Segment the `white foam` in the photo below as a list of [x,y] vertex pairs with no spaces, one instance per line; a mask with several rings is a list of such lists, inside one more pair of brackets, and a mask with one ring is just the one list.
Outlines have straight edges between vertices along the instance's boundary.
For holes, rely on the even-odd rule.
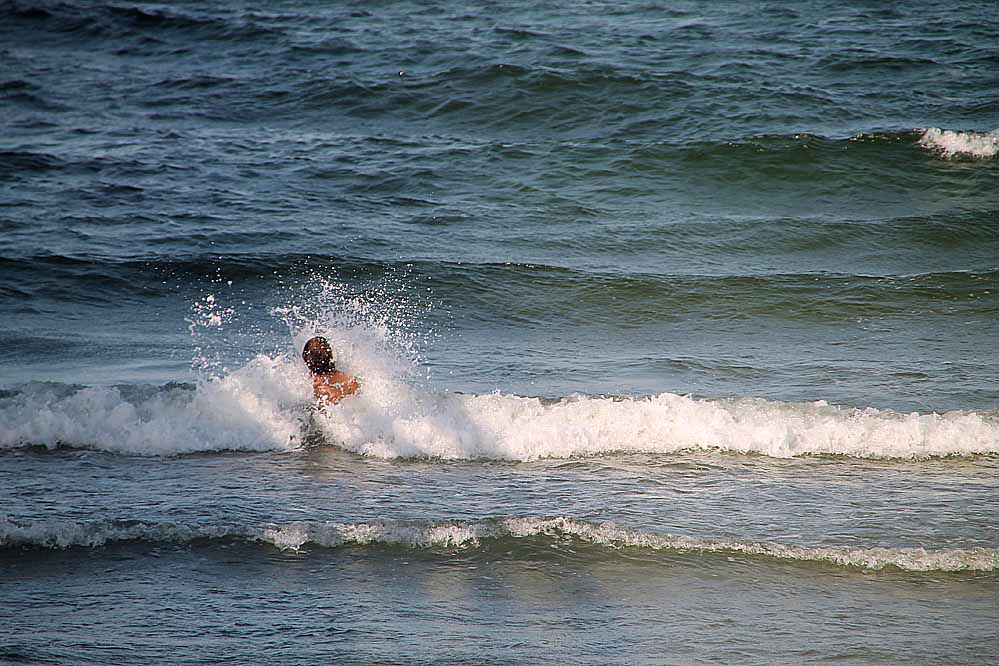
[[478,547],[483,539],[500,537],[507,533],[500,525],[489,523],[464,523],[460,522],[425,525],[421,524],[381,522],[348,524],[340,523],[317,523],[298,522],[265,528],[257,535],[258,539],[285,549],[298,550],[308,543],[328,547],[381,544],[403,546],[410,548],[463,548]]
[[999,423],[994,416],[970,412],[903,414],[873,409],[844,409],[822,403],[795,404],[755,400],[713,401],[666,393],[651,397],[619,399],[577,396],[553,403],[509,395],[429,395],[397,388],[386,395],[371,390],[319,419],[329,439],[358,454],[387,458],[420,457],[447,459],[498,459],[520,461],[617,453],[673,453],[698,449],[783,457],[824,454],[869,458],[898,458],[919,459],[938,456],[999,453]]
[[[539,399],[500,394],[475,395],[436,393],[393,379],[386,370],[362,374],[362,393],[312,418],[328,442],[362,455],[384,458],[483,459],[526,461],[620,453],[666,454],[702,450],[786,457],[827,454],[866,458],[924,459],[929,457],[999,453],[999,421],[994,414],[967,412],[901,414],[873,409],[847,409],[820,403],[793,404],[758,400],[706,400],[666,393],[651,397],[623,399],[577,396],[549,404]],[[117,387],[84,388],[64,396],[50,386],[31,387],[12,397],[0,399],[0,448],[37,445],[53,448],[65,445],[138,455],[168,455],[217,450],[291,450],[301,445],[312,399],[309,379],[296,358],[259,356],[244,367],[224,377],[201,382],[195,390],[165,389],[141,400],[127,399]]]
[[966,157],[984,159],[995,157],[999,152],[999,128],[988,133],[954,131],[937,128],[929,128],[924,131],[919,140],[920,145],[937,153],[946,158]]
[[788,560],[825,562],[837,565],[877,570],[893,567],[909,571],[994,571],[999,569],[999,549],[986,548],[950,549],[931,551],[921,548],[806,547],[786,544],[730,541],[714,541],[622,529],[608,523],[596,525],[562,517],[553,519],[516,519],[510,533],[515,536],[528,536],[535,533],[569,535],[591,543],[612,548],[635,548],[657,551],[715,553],[734,553]]
[[[694,449],[784,457],[829,454],[868,458],[908,458],[999,453],[999,419],[994,413],[901,414],[873,409],[843,409],[820,402],[797,404],[758,400],[706,400],[668,393],[642,398],[570,397],[556,402],[499,393],[480,395],[435,392],[420,378],[414,343],[394,327],[402,307],[386,306],[384,297],[373,301],[338,297],[335,285],[320,283],[323,293],[301,301],[321,306],[318,313],[291,307],[275,311],[289,326],[290,349],[283,354],[261,355],[231,373],[212,361],[197,364],[200,370],[219,370],[217,376],[202,375],[194,390],[167,387],[138,397],[117,387],[72,388],[37,384],[0,399],[0,448],[39,445],[54,448],[65,445],[138,455],[167,455],[220,450],[294,450],[318,430],[326,442],[365,456],[396,458],[533,460],[621,453],[670,454]],[[310,415],[313,400],[309,376],[298,355],[308,336],[325,335],[337,353],[339,367],[360,377],[361,391],[330,410]],[[227,312],[222,301],[207,296],[194,321],[206,320],[214,327],[218,311]],[[211,326],[191,324],[196,331],[211,330]],[[198,346],[209,343],[200,332]]]
[[812,547],[770,542],[718,541],[620,528],[610,523],[595,524],[568,518],[513,517],[496,520],[431,523],[380,522],[361,523],[298,522],[260,527],[242,527],[218,525],[151,524],[142,522],[44,523],[16,522],[0,515],[0,547],[29,546],[52,548],[84,547],[93,548],[117,542],[138,540],[154,542],[185,543],[199,539],[230,539],[267,543],[286,550],[298,551],[308,544],[324,547],[387,545],[416,549],[468,550],[483,547],[485,541],[539,537],[557,540],[574,539],[607,549],[626,548],[657,552],[680,553],[736,554],[792,561],[815,562],[874,570],[893,568],[916,572],[999,571],[999,548],[946,549],[818,546]]
[[140,540],[154,542],[165,542],[184,543],[200,538],[244,537],[243,531],[224,527],[192,526],[171,523],[153,524],[138,521],[85,522],[79,523],[57,521],[51,522],[12,521],[8,516],[0,516],[0,547],[21,546],[34,546],[63,549],[76,546],[94,548],[121,541]]
[[147,398],[128,400],[117,387],[88,387],[65,395],[51,386],[30,386],[14,397],[0,400],[0,447],[8,448],[29,445],[41,445],[50,448],[66,445],[139,455],[165,455],[218,450],[266,450],[294,447],[300,434],[302,409],[311,397],[308,382],[303,370],[287,359],[259,356],[244,367],[224,377],[200,382],[194,391],[168,387]]

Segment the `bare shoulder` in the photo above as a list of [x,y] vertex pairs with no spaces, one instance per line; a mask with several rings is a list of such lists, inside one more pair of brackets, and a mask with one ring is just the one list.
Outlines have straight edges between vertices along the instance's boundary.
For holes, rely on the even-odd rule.
[[360,388],[359,383],[354,376],[346,373],[338,373],[343,376],[340,380],[340,385],[343,387],[345,394],[353,394]]
[[359,389],[359,384],[353,376],[340,371],[335,371],[328,373],[318,374],[313,377],[313,386],[316,397],[327,404],[336,404],[344,397],[356,393]]
[[358,382],[354,376],[344,372],[336,371],[331,378],[332,383],[344,387],[357,386]]

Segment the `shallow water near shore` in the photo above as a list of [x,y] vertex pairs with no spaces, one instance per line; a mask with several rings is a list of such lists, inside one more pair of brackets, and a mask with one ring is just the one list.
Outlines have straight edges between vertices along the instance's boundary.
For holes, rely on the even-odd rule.
[[[0,166],[0,663],[563,664],[986,663],[999,660],[994,634],[999,620],[999,173],[999,22],[990,2],[911,10],[851,3],[510,4],[254,2],[98,3],[0,0],[0,94],[5,110]],[[363,390],[334,408],[316,409],[300,353],[306,339],[324,334]]]

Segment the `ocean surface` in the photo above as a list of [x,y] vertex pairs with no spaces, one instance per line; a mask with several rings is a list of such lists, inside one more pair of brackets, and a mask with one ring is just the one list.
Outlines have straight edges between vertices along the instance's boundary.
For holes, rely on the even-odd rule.
[[[922,664],[999,664],[999,13],[995,3],[739,2],[176,1],[0,0],[0,664],[30,664]],[[316,410],[300,349],[312,334],[326,335],[362,392],[325,412]]]

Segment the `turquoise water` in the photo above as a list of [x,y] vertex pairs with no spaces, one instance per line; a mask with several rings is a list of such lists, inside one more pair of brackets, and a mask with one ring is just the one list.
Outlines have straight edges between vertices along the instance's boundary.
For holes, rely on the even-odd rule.
[[[996,325],[999,321],[999,21],[991,3],[910,7],[855,3],[572,3],[66,2],[0,1],[0,446],[0,661],[16,663],[470,663],[981,663],[995,660],[999,542]],[[306,338],[325,334],[364,390],[325,415],[314,410],[299,353]]]

